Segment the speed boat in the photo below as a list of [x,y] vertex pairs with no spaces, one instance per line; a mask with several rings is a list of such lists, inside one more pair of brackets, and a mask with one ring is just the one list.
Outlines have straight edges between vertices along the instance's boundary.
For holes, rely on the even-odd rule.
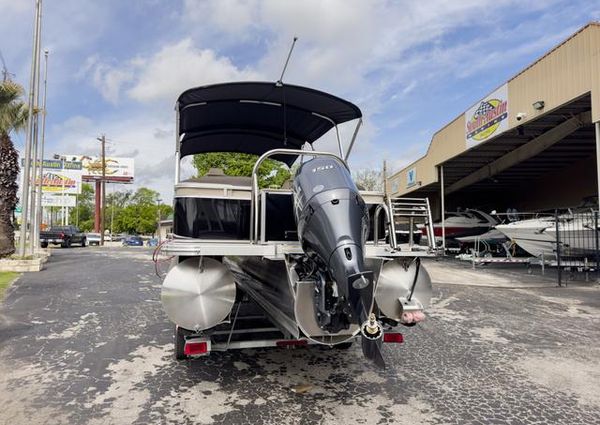
[[[179,96],[177,103],[173,235],[157,248],[155,259],[164,255],[172,262],[163,282],[161,298],[164,310],[175,325],[175,358],[180,359],[206,355],[213,351],[259,347],[289,347],[316,344],[346,348],[356,340],[360,340],[364,357],[383,367],[382,342],[402,342],[401,326],[412,326],[423,320],[431,297],[431,280],[420,259],[435,255],[435,247],[397,243],[395,222],[405,216],[412,222],[432,223],[428,199],[411,199],[401,203],[386,193],[359,191],[352,179],[347,161],[360,126],[362,114],[357,106],[348,101],[321,91],[277,82],[241,82],[205,86],[187,90]],[[236,152],[256,155],[256,161],[249,178],[230,177],[216,170],[200,178],[181,180],[179,163],[183,157],[211,152]],[[262,188],[259,183],[260,166],[269,158],[296,169],[289,188]],[[338,152],[315,151],[313,144],[330,130],[337,138]],[[358,122],[346,149],[336,126],[353,120]]]
[[548,216],[546,217],[539,217],[503,224],[496,225],[496,229],[518,245],[529,254],[535,257],[544,257],[549,259],[555,257],[556,247],[556,239],[555,235],[547,230],[555,227],[555,221],[554,217]]
[[[598,248],[598,232],[591,214],[569,212],[558,216],[558,224],[555,216],[549,216],[539,217],[497,225],[497,229],[531,255],[539,258],[543,257],[547,259],[555,258],[557,254],[557,249],[561,249],[561,255],[571,257],[596,257]],[[557,241],[561,243],[557,248]]]
[[[490,230],[497,224],[497,220],[488,214],[482,211],[474,209],[468,209],[466,210],[446,213],[444,223],[440,221],[433,224],[434,234],[436,238],[441,238],[444,233],[446,239],[453,239],[461,237],[480,235]],[[427,226],[421,226],[421,230],[424,236],[427,236],[429,230]],[[442,229],[444,226],[444,231]]]

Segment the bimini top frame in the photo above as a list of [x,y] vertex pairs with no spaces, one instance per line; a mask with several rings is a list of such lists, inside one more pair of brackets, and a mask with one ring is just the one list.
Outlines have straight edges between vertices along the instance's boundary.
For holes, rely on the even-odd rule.
[[[335,127],[341,157],[347,160],[362,121],[362,114],[359,108],[352,103],[327,93],[305,87],[269,82],[237,82],[198,87],[186,91],[179,96],[176,106],[177,119],[176,128],[176,151],[177,161],[176,182],[179,182],[179,160],[188,155],[210,152],[237,152],[261,155],[273,149],[284,149],[301,150],[305,143],[311,144]],[[344,153],[337,126],[338,125],[355,119],[359,120],[351,142]],[[290,155],[282,155],[273,158],[291,165],[298,156]]]

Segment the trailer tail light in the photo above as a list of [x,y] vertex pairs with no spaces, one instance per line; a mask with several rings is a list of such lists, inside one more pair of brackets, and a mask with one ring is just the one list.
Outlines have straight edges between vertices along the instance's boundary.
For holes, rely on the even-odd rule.
[[184,350],[184,354],[188,356],[192,356],[203,355],[208,354],[209,350],[208,344],[206,341],[198,342],[190,342],[185,342]]
[[303,339],[298,339],[294,340],[280,340],[276,341],[276,346],[281,347],[302,346],[304,346],[308,345],[308,341]]
[[61,239],[65,237],[65,234],[64,233],[60,233],[60,236],[59,236]]
[[392,332],[394,333],[385,333],[383,338],[383,342],[388,343],[403,343],[403,335],[400,333]]

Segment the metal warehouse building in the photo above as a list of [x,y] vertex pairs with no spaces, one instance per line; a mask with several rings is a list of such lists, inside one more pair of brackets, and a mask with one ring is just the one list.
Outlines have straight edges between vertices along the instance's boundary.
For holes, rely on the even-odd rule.
[[600,140],[600,23],[590,23],[488,95],[434,134],[426,155],[387,179],[387,191],[394,196],[429,197],[434,212],[440,218],[442,210],[451,211],[460,208],[475,208],[502,211],[512,207],[522,211],[535,211],[579,205],[583,200],[598,194],[598,164]]

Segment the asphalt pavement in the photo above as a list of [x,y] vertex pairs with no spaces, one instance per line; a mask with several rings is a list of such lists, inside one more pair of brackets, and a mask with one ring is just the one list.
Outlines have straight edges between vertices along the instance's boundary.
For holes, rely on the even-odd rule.
[[197,361],[173,361],[173,330],[160,306],[160,284],[147,248],[76,248],[55,250],[43,272],[24,274],[9,290],[0,310],[0,424],[208,424],[212,423],[293,424],[589,424],[600,423],[600,288],[593,284],[556,288],[552,280],[511,271],[477,271],[443,262],[429,263],[434,281],[434,303],[424,324],[405,330],[405,344],[384,346],[388,369],[381,371],[364,362],[358,346],[345,351],[314,347],[294,349],[259,349],[214,353]]

